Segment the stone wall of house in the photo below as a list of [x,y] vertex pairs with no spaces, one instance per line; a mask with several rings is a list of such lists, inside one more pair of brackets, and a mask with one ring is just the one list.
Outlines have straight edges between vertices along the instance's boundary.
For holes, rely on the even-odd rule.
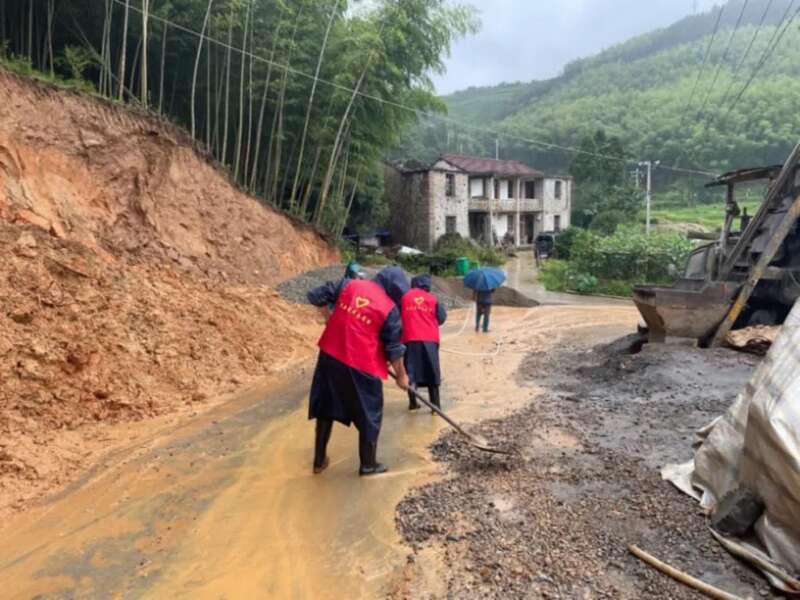
[[[541,231],[554,231],[556,218],[559,217],[560,222],[559,227],[562,231],[570,226],[571,222],[571,217],[573,186],[573,181],[569,178],[546,178],[543,183],[543,210],[542,227]],[[559,180],[562,184],[562,191],[561,198],[556,198],[556,184]]]
[[431,204],[429,198],[429,179],[427,173],[415,173],[403,174],[390,165],[385,168],[385,197],[390,210],[390,226],[393,241],[398,244],[402,244],[423,249],[428,249],[431,237],[430,219],[431,211]]
[[447,232],[447,217],[456,217],[456,232],[463,237],[469,238],[469,196],[468,192],[469,180],[468,175],[455,173],[455,194],[451,197],[446,196],[446,172],[434,171],[429,174],[430,185],[429,190],[431,196],[433,209],[432,213],[433,229],[429,247],[420,249],[431,250],[439,239]]

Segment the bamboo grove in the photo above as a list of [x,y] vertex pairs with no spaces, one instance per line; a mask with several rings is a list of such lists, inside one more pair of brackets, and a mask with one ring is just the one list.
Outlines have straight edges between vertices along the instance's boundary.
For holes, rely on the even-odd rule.
[[339,236],[347,223],[378,223],[386,210],[382,203],[382,158],[416,117],[415,111],[443,110],[427,76],[440,69],[453,41],[477,27],[471,9],[441,0],[185,0],[0,0],[0,59],[8,65],[30,68],[50,77],[80,81],[94,93],[152,111],[181,124],[225,166],[238,184],[267,202]]

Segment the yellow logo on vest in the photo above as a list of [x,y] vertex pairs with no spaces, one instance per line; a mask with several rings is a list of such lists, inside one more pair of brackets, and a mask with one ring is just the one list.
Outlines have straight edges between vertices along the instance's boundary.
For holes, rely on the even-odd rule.
[[344,313],[367,325],[372,325],[373,321],[368,316],[363,314],[359,311],[371,305],[371,301],[367,298],[360,296],[356,296],[353,301],[354,305],[348,305],[343,302],[339,302],[338,306]]
[[419,296],[414,298],[414,302],[419,306],[420,306],[425,303],[425,298],[421,296]]

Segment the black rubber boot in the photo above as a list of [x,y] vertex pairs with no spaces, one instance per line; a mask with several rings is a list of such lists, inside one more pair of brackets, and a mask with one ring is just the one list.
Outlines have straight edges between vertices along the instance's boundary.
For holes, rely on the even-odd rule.
[[313,469],[314,474],[322,473],[329,465],[329,461],[326,450],[333,428],[333,420],[317,419],[316,424],[315,447]]
[[441,409],[440,390],[439,386],[432,386],[428,388],[429,390],[429,394],[430,402],[437,408]]
[[359,476],[370,476],[385,473],[389,470],[385,465],[378,463],[376,458],[377,450],[377,442],[371,442],[360,436],[359,443],[359,452],[361,465],[359,471]]
[[410,389],[408,393],[409,403],[409,410],[412,411],[419,410],[420,406],[415,395]]

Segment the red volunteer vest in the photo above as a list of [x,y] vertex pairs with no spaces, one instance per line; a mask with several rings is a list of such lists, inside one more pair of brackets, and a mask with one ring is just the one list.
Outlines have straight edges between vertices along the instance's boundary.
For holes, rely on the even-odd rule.
[[436,309],[438,301],[435,295],[421,289],[413,289],[403,296],[401,303],[401,315],[403,323],[403,333],[402,340],[404,344],[412,341],[440,343],[440,330],[436,315]]
[[381,330],[389,314],[395,305],[378,284],[364,280],[354,280],[343,289],[318,345],[322,351],[350,367],[385,380],[388,376],[387,362],[380,336]]

